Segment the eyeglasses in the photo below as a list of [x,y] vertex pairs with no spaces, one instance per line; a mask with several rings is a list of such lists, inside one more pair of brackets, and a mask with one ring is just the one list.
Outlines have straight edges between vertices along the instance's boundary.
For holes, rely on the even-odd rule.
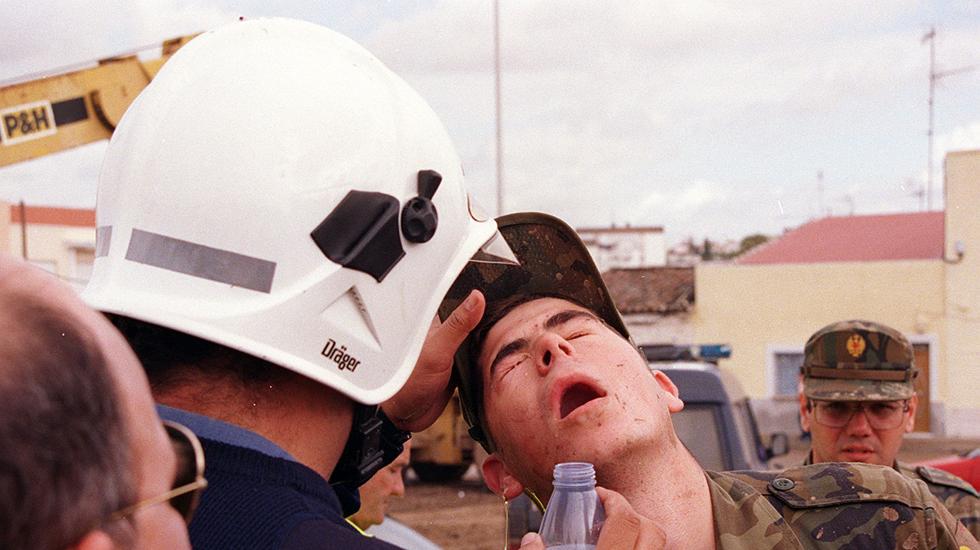
[[169,501],[171,506],[182,515],[185,521],[189,524],[199,501],[200,494],[207,485],[207,480],[203,477],[205,465],[204,453],[200,442],[194,433],[181,424],[164,420],[163,424],[177,457],[177,472],[172,490],[146,499],[116,512],[110,516],[110,520],[117,520],[131,515],[144,508]]
[[871,428],[883,430],[896,428],[901,425],[906,414],[909,410],[909,400],[902,401],[862,402],[834,401],[810,401],[810,407],[813,412],[815,421],[827,427],[841,428],[847,425],[856,413],[860,411],[864,413]]

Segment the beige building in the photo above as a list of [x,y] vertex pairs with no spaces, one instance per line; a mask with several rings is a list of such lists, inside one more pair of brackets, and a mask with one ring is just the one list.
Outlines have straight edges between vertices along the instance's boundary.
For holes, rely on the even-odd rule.
[[11,205],[0,202],[0,240],[7,243],[6,251],[20,257],[25,257],[32,263],[58,276],[80,291],[90,277],[95,254],[95,210],[32,206]]
[[882,322],[903,331],[916,347],[916,361],[922,371],[918,381],[921,406],[915,429],[938,435],[980,437],[980,214],[980,150],[948,154],[945,167],[946,212],[827,218],[806,224],[730,264],[701,264],[694,269],[697,301],[692,320],[696,342],[722,341],[732,345],[732,358],[727,362],[753,397],[770,400],[769,417],[763,419],[773,429],[797,429],[793,397],[804,344],[809,335],[826,324],[843,319],[862,318]]

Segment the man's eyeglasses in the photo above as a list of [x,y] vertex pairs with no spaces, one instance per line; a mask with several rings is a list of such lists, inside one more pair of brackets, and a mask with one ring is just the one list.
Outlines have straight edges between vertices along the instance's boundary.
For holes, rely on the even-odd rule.
[[847,425],[856,413],[860,411],[864,413],[871,428],[883,430],[896,428],[901,425],[909,408],[909,401],[856,402],[844,401],[819,401],[811,400],[810,405],[815,421],[825,426],[835,428],[841,428]]
[[164,420],[163,424],[177,457],[177,472],[172,489],[164,493],[144,500],[118,511],[111,516],[110,520],[117,520],[131,515],[144,508],[169,501],[171,506],[181,514],[185,521],[189,524],[196,508],[202,491],[207,485],[207,480],[203,477],[205,465],[203,448],[194,433],[181,424]]

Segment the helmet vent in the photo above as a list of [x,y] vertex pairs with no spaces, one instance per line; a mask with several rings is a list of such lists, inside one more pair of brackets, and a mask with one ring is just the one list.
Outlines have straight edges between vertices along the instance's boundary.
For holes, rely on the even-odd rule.
[[438,225],[438,214],[432,199],[442,181],[442,176],[434,170],[423,170],[418,172],[417,180],[418,186],[418,196],[409,200],[402,210],[401,229],[407,241],[415,243],[426,243],[433,237]]
[[347,268],[363,272],[374,277],[377,282],[381,282],[390,270],[404,255],[398,228],[399,202],[395,197],[382,193],[358,191],[349,192],[313,231],[310,235],[323,254],[332,261]]

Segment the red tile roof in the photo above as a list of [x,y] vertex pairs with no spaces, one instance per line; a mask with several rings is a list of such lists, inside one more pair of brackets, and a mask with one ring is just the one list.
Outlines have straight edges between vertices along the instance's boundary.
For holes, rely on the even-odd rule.
[[[91,209],[80,209],[38,206],[25,206],[26,220],[28,224],[59,225],[64,226],[95,227],[95,211]],[[11,223],[21,224],[21,210],[19,204],[12,204],[10,207]]]
[[630,268],[614,269],[604,272],[602,276],[618,309],[624,314],[639,313],[673,313],[689,311],[694,303],[694,267],[655,267],[653,268]]
[[930,212],[836,217],[824,218],[807,223],[753,250],[735,261],[739,264],[755,265],[762,264],[838,262],[922,259],[939,259],[943,257],[944,237],[944,212]]

